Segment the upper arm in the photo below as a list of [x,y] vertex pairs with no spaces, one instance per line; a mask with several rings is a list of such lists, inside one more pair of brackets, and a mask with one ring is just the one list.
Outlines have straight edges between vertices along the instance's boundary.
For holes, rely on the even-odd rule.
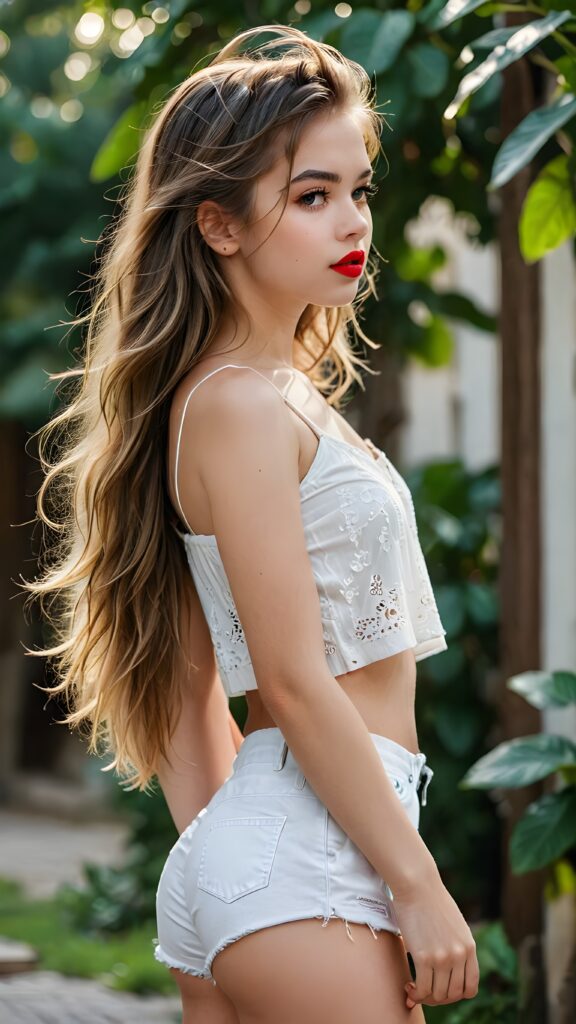
[[265,703],[274,703],[290,688],[302,686],[321,669],[326,670],[320,604],[309,557],[301,514],[297,436],[283,400],[266,381],[255,380],[251,371],[238,372],[211,382],[210,393],[205,392],[202,408],[203,426],[202,452],[196,456],[202,482],[208,497],[217,544],[242,626],[258,686]]

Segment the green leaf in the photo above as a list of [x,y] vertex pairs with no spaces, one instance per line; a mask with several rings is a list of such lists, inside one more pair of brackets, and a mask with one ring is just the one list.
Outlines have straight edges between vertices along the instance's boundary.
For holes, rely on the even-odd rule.
[[486,3],[486,0],[449,0],[445,7],[440,11],[437,19],[432,25],[432,29],[440,29],[445,27],[454,21],[477,9],[479,7]]
[[106,137],[95,156],[90,171],[90,177],[93,182],[100,182],[109,178],[117,173],[125,166],[131,163],[140,148],[141,140],[139,130],[142,126],[148,111],[148,101],[140,101],[126,109]]
[[552,672],[537,671],[522,673],[509,678],[506,684],[509,689],[523,697],[528,703],[537,708],[558,707],[565,706],[576,703],[576,674],[568,671],[558,671]]
[[471,299],[466,296],[453,292],[437,292],[430,295],[426,300],[431,310],[449,318],[466,322],[479,329],[492,334],[496,331],[496,319],[494,315],[486,313],[479,309]]
[[505,28],[495,29],[488,32],[467,44],[474,53],[478,50],[492,50],[497,46],[505,44],[508,40],[517,30],[517,26],[514,26]]
[[449,120],[455,117],[465,100],[483,86],[495,73],[504,69],[532,49],[543,39],[552,34],[555,29],[571,17],[569,10],[549,14],[543,18],[522,26],[513,33],[505,44],[497,46],[481,64],[465,75],[461,81],[454,99],[444,113],[444,117]]
[[451,362],[454,350],[454,336],[444,319],[436,315],[432,315],[428,324],[424,327],[422,343],[420,347],[420,352],[429,366],[445,366]]
[[546,734],[536,734],[532,736],[516,738],[501,744],[473,764],[460,782],[460,788],[490,789],[495,787],[510,788],[519,788],[530,784],[543,778],[565,765],[576,765],[576,744],[566,737]]
[[563,76],[567,87],[574,93],[576,93],[576,63],[572,56],[563,56],[554,61],[556,67],[560,76]]
[[473,929],[474,937],[477,944],[477,953],[481,976],[484,977],[488,974],[495,974],[511,982],[515,981],[517,977],[517,956],[515,950],[510,946],[501,921],[495,921]]
[[535,262],[570,238],[576,231],[576,205],[574,195],[574,184],[570,176],[568,155],[562,154],[547,164],[528,190],[521,212],[519,228],[520,246],[523,257],[527,263]]
[[549,105],[535,110],[528,114],[506,139],[497,154],[493,166],[489,189],[498,188],[508,181],[529,162],[551,136],[571,118],[576,115],[576,97],[570,93],[564,93]]
[[341,40],[341,48],[347,57],[358,62],[371,74],[384,72],[392,66],[407,39],[411,36],[415,26],[415,18],[409,11],[397,9],[382,14],[371,9],[360,9],[351,16],[343,30]]
[[407,51],[407,59],[412,70],[411,86],[414,93],[418,96],[425,98],[437,97],[445,87],[448,80],[450,69],[450,62],[445,52],[430,44],[423,42],[410,47]]
[[510,854],[512,869],[515,874],[521,874],[544,867],[552,863],[576,845],[576,787],[567,787],[559,792],[545,795],[530,805],[516,826],[511,837]]
[[428,247],[413,247],[406,245],[399,253],[393,262],[397,272],[402,279],[408,281],[427,281],[433,273],[445,265],[447,257],[445,250],[439,245]]

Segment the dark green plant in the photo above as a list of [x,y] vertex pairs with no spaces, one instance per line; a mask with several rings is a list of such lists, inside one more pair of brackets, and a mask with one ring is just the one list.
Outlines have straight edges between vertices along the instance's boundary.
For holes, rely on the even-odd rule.
[[104,867],[89,862],[83,866],[84,880],[81,886],[63,885],[58,892],[59,903],[73,925],[88,934],[117,933],[154,919],[156,891],[162,868],[170,848],[177,839],[178,834],[160,789],[151,795],[135,792],[127,792],[118,787],[114,794],[114,803],[127,816],[130,825],[125,862],[119,867]]
[[[472,765],[460,783],[462,789],[494,789],[520,788],[550,776],[557,776],[563,784],[559,789],[545,794],[530,804],[514,828],[510,843],[510,860],[513,873],[519,874],[555,865],[562,857],[576,867],[576,744],[566,736],[543,733],[513,739],[502,743]],[[536,708],[563,707],[576,703],[576,674],[567,671],[545,672],[525,672],[509,679],[506,685]]]
[[467,470],[460,460],[434,462],[405,475],[414,498],[420,536],[449,649],[418,664],[418,691],[416,703],[419,743],[435,773],[422,816],[421,831],[436,860],[445,881],[469,920],[494,918],[499,915],[500,823],[484,793],[463,800],[457,785],[470,761],[487,750],[486,741],[496,717],[490,698],[490,685],[499,661],[499,607],[497,589],[501,500],[498,473],[493,466],[477,473]]

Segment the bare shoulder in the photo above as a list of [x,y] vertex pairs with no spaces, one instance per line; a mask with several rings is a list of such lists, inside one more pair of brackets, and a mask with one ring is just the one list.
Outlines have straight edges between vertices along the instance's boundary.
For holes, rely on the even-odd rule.
[[224,445],[229,449],[252,450],[255,455],[259,441],[277,430],[286,443],[291,444],[292,452],[297,451],[297,440],[283,399],[272,383],[250,368],[244,367],[218,367],[211,370],[196,368],[181,381],[174,394],[170,414],[171,434],[174,448],[180,435],[179,465],[183,458],[189,470],[194,466],[198,469]]

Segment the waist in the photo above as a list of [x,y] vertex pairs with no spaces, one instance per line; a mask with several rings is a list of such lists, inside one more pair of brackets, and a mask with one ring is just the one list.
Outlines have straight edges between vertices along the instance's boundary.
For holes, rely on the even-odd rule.
[[[249,733],[245,738],[233,761],[233,774],[241,771],[245,766],[256,765],[267,768],[272,772],[284,771],[297,774],[301,770],[278,727],[259,729]],[[376,733],[369,733],[370,737],[379,754],[382,761],[388,769],[402,776],[408,781],[417,783],[422,775],[429,780],[433,773],[426,766],[426,755],[421,751],[414,753],[392,739]]]

